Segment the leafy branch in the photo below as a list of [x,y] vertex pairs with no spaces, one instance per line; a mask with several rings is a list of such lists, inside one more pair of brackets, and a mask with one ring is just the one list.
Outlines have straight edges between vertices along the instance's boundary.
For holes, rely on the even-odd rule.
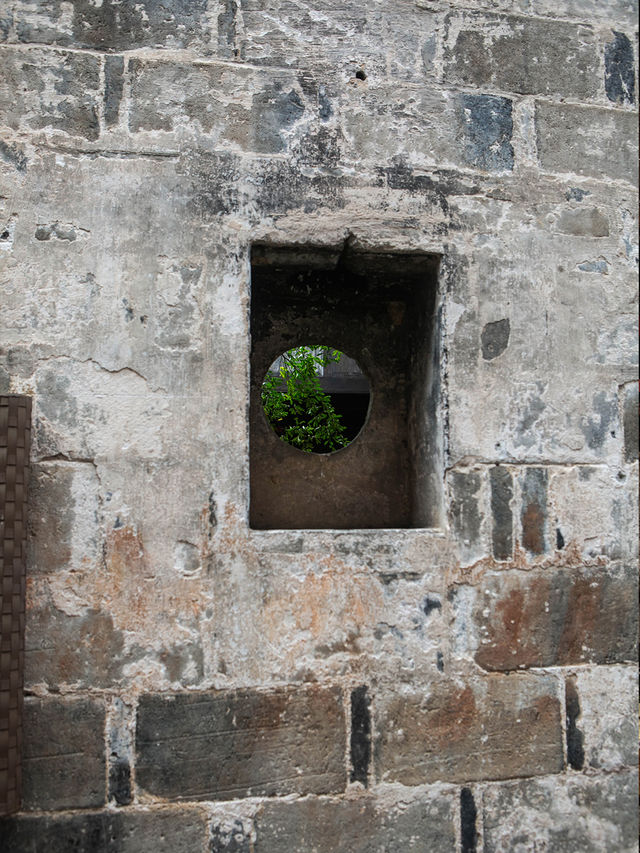
[[339,362],[342,353],[328,347],[314,347],[302,346],[287,351],[283,356],[277,373],[268,373],[263,383],[261,393],[262,404],[267,418],[277,435],[289,444],[306,452],[324,453],[331,452],[347,445],[346,430],[329,397],[321,388],[319,374],[327,365]]

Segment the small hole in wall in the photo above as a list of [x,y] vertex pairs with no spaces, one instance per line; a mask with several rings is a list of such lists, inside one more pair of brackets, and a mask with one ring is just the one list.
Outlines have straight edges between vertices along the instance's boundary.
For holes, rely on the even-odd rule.
[[363,69],[360,69],[356,70],[355,75],[356,79],[361,80],[363,81],[367,79],[367,76]]
[[271,365],[262,382],[261,400],[264,413],[273,431],[281,440],[303,452],[319,454],[333,453],[346,447],[358,436],[366,422],[370,398],[370,383],[356,361],[336,348],[326,345],[303,345],[284,351]]

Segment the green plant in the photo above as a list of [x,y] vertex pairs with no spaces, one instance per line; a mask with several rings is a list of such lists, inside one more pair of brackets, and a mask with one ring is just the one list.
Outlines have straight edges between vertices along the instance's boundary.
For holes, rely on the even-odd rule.
[[306,452],[325,453],[334,451],[348,444],[345,428],[333,406],[330,397],[320,388],[319,369],[339,361],[342,355],[339,351],[326,347],[301,346],[290,350],[282,355],[278,373],[268,373],[263,382],[261,393],[262,404],[267,418],[277,435],[291,445]]

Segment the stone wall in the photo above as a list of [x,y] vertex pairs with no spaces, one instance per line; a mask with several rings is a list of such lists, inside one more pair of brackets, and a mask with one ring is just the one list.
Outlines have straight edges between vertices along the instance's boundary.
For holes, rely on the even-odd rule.
[[[629,851],[637,849],[637,321],[636,3],[632,0],[365,0],[188,0],[11,0],[0,9],[0,253],[3,263],[0,393],[31,394],[34,405],[27,633],[23,811],[1,825],[0,850],[238,853],[421,851]],[[429,496],[432,528],[330,529],[251,529],[249,443],[251,248],[254,244],[379,255],[438,257],[437,291],[430,354],[412,368],[425,392],[413,408],[434,406],[422,452],[431,467],[414,500]]]

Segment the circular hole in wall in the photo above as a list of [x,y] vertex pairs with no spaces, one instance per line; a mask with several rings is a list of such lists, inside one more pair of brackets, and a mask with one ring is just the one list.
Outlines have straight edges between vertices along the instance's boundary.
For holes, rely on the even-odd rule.
[[370,386],[367,378],[355,360],[333,347],[322,344],[295,347],[283,353],[272,363],[263,380],[261,390],[261,400],[264,413],[275,434],[282,440],[303,452],[322,454],[333,453],[349,445],[360,433],[366,421],[370,403]]
[[367,76],[363,69],[359,69],[355,71],[355,75],[356,79],[363,81],[367,79]]

